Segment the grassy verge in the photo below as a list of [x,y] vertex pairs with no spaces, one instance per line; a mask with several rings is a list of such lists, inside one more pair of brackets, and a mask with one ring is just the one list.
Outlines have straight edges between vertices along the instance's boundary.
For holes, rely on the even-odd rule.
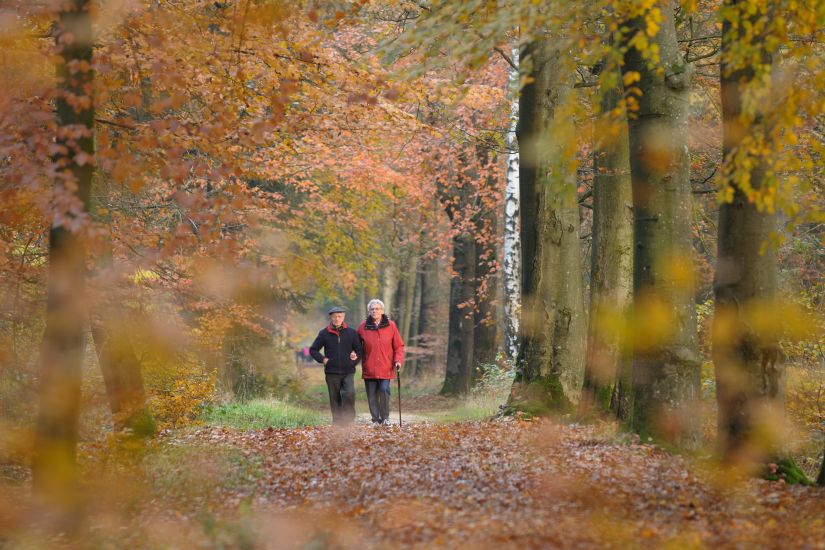
[[204,420],[208,425],[229,427],[238,429],[291,428],[323,424],[327,422],[326,417],[319,412],[274,399],[260,399],[242,403],[233,403],[214,407],[206,414]]
[[490,394],[486,393],[479,395],[472,395],[462,401],[455,407],[448,410],[423,413],[420,413],[432,421],[438,423],[448,423],[466,421],[483,420],[491,417],[499,412],[499,406],[505,401],[499,394]]

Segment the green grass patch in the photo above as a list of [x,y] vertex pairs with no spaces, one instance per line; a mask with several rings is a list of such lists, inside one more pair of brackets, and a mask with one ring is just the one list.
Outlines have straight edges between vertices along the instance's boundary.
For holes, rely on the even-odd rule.
[[275,399],[258,399],[243,403],[232,403],[214,407],[205,414],[204,420],[208,425],[228,427],[238,429],[293,428],[323,424],[328,422],[327,418],[319,412]]
[[494,394],[485,394],[481,395],[473,395],[462,401],[454,408],[443,411],[420,413],[436,423],[448,423],[488,419],[498,413],[500,405],[504,402],[501,396]]

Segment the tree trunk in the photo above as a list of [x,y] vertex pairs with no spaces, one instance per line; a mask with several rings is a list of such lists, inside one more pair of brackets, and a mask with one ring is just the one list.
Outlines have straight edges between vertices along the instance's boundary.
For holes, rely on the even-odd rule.
[[[53,159],[56,170],[54,190],[59,199],[56,204],[72,204],[72,211],[59,213],[60,218],[54,220],[49,235],[49,272],[46,322],[41,355],[40,403],[32,468],[34,489],[54,515],[58,528],[73,529],[79,520],[76,454],[80,405],[81,372],[84,354],[84,327],[86,322],[85,269],[85,247],[80,234],[71,225],[84,223],[80,216],[88,209],[93,171],[94,145],[93,136],[94,110],[90,95],[94,76],[91,68],[93,39],[88,0],[64,1],[56,27],[58,95],[56,106],[58,131],[57,144],[63,148]],[[69,100],[88,98],[89,103],[80,103],[76,109]],[[73,136],[65,138],[64,131]]]
[[154,435],[155,425],[146,407],[146,399],[140,363],[133,349],[126,320],[114,314],[106,304],[99,304],[98,308],[103,314],[91,316],[91,330],[105,384],[115,429],[120,430],[128,429],[137,435],[145,436]]
[[[149,436],[154,434],[156,426],[146,406],[146,399],[140,362],[132,347],[130,335],[131,329],[123,303],[125,297],[118,294],[118,281],[112,278],[113,256],[111,242],[107,240],[104,244],[105,250],[99,257],[94,277],[91,282],[92,291],[96,296],[91,300],[90,326],[101,372],[103,376],[115,430],[129,429],[136,435]],[[99,186],[93,191],[96,196],[110,198],[110,189]],[[99,201],[93,201],[89,206],[91,215],[96,216]],[[110,222],[109,217],[104,215],[99,221],[103,223]]]
[[425,259],[422,266],[421,281],[421,296],[419,322],[419,344],[422,349],[422,357],[419,363],[419,371],[425,375],[433,371],[436,366],[443,366],[446,362],[446,348],[447,340],[444,336],[444,325],[449,325],[449,294],[447,290],[449,283],[443,279],[444,267],[438,259]]
[[384,267],[384,277],[383,300],[385,307],[385,311],[388,317],[395,318],[394,315],[393,307],[395,307],[395,293],[397,289],[397,271],[394,263],[390,260]]
[[[608,317],[621,316],[630,305],[632,293],[632,200],[626,118],[623,113],[619,121],[609,114],[621,105],[623,90],[620,74],[615,74],[616,84],[609,88],[601,90],[601,116],[594,157],[593,211],[591,269],[590,321],[583,393],[581,408],[586,409],[594,405],[601,411],[612,410],[617,414],[627,412],[631,388],[625,384],[631,366],[624,353],[618,337],[604,328]],[[619,73],[618,66],[606,69]]]
[[[743,90],[755,84],[756,77],[751,62],[746,66],[732,63],[740,42],[752,40],[739,35],[741,27],[734,29],[727,16],[723,21],[722,60],[720,83],[723,123],[723,176],[727,185],[733,188],[733,200],[721,205],[719,212],[717,265],[714,284],[715,300],[713,355],[716,370],[719,434],[722,454],[728,459],[748,458],[763,461],[777,450],[776,433],[767,428],[783,416],[783,397],[778,342],[764,331],[758,331],[759,310],[776,306],[777,272],[775,253],[771,247],[763,250],[776,226],[774,213],[759,210],[737,183],[747,176],[751,189],[758,190],[764,185],[765,163],[739,148],[752,131],[751,126],[761,123],[759,118],[748,120],[742,105]],[[741,12],[734,16],[740,23],[748,19],[745,2],[726,0],[724,9]],[[763,55],[763,64],[768,62],[767,55]]]
[[[683,61],[676,39],[673,6],[670,0],[659,0],[656,5],[662,12],[661,30],[649,41],[659,49],[660,61],[655,67],[632,46],[626,51],[624,69],[626,77],[639,76],[638,111],[629,117],[629,137],[634,215],[633,321],[634,339],[633,366],[633,407],[630,426],[645,439],[651,436],[688,448],[696,447],[699,439],[698,408],[700,382],[695,310],[692,290],[691,196],[689,165],[687,114],[691,67]],[[628,22],[632,33],[645,33],[646,23],[643,16]]]
[[407,370],[410,376],[417,376],[419,363],[420,351],[419,333],[421,308],[422,281],[423,277],[421,271],[416,268],[415,287],[411,312],[411,325],[409,333],[405,342],[406,348],[409,352],[407,362],[408,366]]
[[[519,115],[519,103],[518,99],[519,73],[518,69],[512,69],[510,76],[510,89],[513,96],[511,110],[511,122],[508,137],[508,145],[509,151],[507,168],[505,198],[503,268],[504,290],[504,350],[507,358],[513,361],[517,360],[519,352],[519,321],[521,314],[521,280],[521,256],[519,232],[519,161],[518,142],[516,138],[516,131]],[[513,60],[517,67],[519,62],[519,48],[513,48]]]
[[821,486],[825,486],[825,449],[823,449],[823,459],[819,474],[817,479],[817,483]]
[[473,366],[474,348],[474,316],[466,304],[471,304],[475,297],[475,240],[472,235],[460,234],[453,238],[453,267],[457,274],[451,281],[447,362],[445,378],[441,391],[442,395],[466,394],[469,390]]
[[412,326],[413,306],[414,297],[417,275],[418,256],[415,250],[410,250],[406,265],[406,271],[404,274],[403,299],[403,312],[401,316],[402,324],[400,330],[402,337],[406,344],[410,339]]
[[518,134],[521,157],[520,188],[524,276],[522,281],[523,337],[519,375],[514,386],[515,400],[527,399],[530,408],[567,407],[579,397],[583,374],[585,331],[579,231],[580,221],[575,189],[575,135],[572,116],[561,112],[572,90],[572,70],[566,67],[557,41],[548,39],[527,45],[522,60],[529,60],[533,82],[525,87],[521,94]]
[[358,302],[359,311],[353,315],[354,319],[353,324],[357,324],[355,323],[356,319],[359,322],[364,319],[365,319],[368,314],[367,309],[367,305],[370,298],[367,297],[367,290],[365,286],[360,286],[358,292]]
[[[474,262],[476,287],[475,291],[474,336],[473,354],[470,386],[474,385],[478,372],[479,365],[489,365],[495,363],[498,340],[498,330],[496,309],[498,284],[499,234],[499,213],[498,208],[500,196],[497,187],[499,183],[494,176],[484,175],[479,194],[480,209],[474,221],[476,237]],[[478,157],[484,174],[488,173],[490,160],[492,153],[483,146],[479,146]]]

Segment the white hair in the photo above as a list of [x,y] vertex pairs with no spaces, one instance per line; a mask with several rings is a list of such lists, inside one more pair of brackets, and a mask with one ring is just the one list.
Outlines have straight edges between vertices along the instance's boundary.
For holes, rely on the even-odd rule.
[[373,299],[371,300],[370,300],[367,306],[367,311],[369,312],[372,307],[376,305],[379,305],[383,310],[385,307],[385,305],[381,300],[377,299]]

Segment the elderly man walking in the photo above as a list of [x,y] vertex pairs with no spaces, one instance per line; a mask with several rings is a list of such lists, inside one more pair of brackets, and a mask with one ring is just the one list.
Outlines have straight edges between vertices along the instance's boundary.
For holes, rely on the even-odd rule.
[[[354,379],[355,367],[362,358],[362,345],[359,336],[355,330],[346,325],[344,308],[335,306],[328,310],[330,324],[321,330],[310,348],[310,353],[317,362],[323,363],[331,410],[334,424],[348,424],[353,422],[355,418],[355,394]],[[320,349],[325,350],[322,355]]]

